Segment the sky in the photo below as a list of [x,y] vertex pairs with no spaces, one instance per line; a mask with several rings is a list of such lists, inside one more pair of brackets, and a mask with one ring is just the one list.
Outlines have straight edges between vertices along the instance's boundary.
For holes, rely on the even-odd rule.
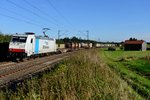
[[120,42],[130,38],[131,37],[144,40],[150,43],[150,0],[1,0],[0,5],[0,32],[7,34],[11,34],[29,32],[33,32],[37,35],[43,35],[43,28],[47,28],[51,29],[46,32],[49,37],[58,38],[58,30],[60,30],[60,38],[77,36],[79,38],[86,39],[87,35],[87,29],[89,32],[89,38],[93,40],[106,42],[107,41],[114,41]]

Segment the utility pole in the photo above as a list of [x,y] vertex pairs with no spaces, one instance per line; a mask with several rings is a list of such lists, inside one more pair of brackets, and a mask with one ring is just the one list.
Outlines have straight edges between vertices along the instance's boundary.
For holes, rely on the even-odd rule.
[[[67,31],[66,31],[63,33],[60,32],[64,30],[58,30],[58,40],[59,40],[61,36],[66,35],[65,33],[69,32]],[[60,35],[60,33],[61,33],[61,34]]]
[[60,30],[58,30],[58,41],[60,38]]
[[100,42],[100,38],[98,38],[98,42]]
[[60,42],[59,44],[60,36],[60,30],[58,30],[58,47],[60,47]]
[[86,33],[87,31],[87,37],[88,45],[88,49],[90,47],[89,42],[89,31],[87,29]]

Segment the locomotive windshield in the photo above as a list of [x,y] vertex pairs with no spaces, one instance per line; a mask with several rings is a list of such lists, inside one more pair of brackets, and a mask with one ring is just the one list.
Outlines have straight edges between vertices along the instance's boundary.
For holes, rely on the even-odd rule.
[[13,36],[11,41],[14,42],[20,42],[25,43],[27,38],[28,37],[21,37]]

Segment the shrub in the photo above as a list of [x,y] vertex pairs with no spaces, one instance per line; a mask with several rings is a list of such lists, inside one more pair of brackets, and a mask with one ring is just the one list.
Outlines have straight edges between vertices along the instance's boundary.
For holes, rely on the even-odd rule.
[[115,51],[117,49],[114,47],[110,47],[109,46],[108,51]]

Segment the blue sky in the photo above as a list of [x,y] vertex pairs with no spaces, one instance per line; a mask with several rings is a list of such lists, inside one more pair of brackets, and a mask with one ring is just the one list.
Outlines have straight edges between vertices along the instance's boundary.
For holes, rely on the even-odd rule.
[[62,38],[66,36],[70,37],[75,36],[80,37],[84,39],[86,38],[86,30],[89,30],[90,34],[90,39],[98,40],[103,41],[123,41],[131,37],[134,37],[139,39],[143,39],[150,42],[150,6],[150,0],[1,0],[0,5],[1,3],[0,10],[0,31],[4,33],[11,33],[11,34],[15,33],[34,32],[38,35],[42,35],[42,28],[47,27],[52,29],[46,33],[51,37],[57,38],[58,30],[61,30]]

